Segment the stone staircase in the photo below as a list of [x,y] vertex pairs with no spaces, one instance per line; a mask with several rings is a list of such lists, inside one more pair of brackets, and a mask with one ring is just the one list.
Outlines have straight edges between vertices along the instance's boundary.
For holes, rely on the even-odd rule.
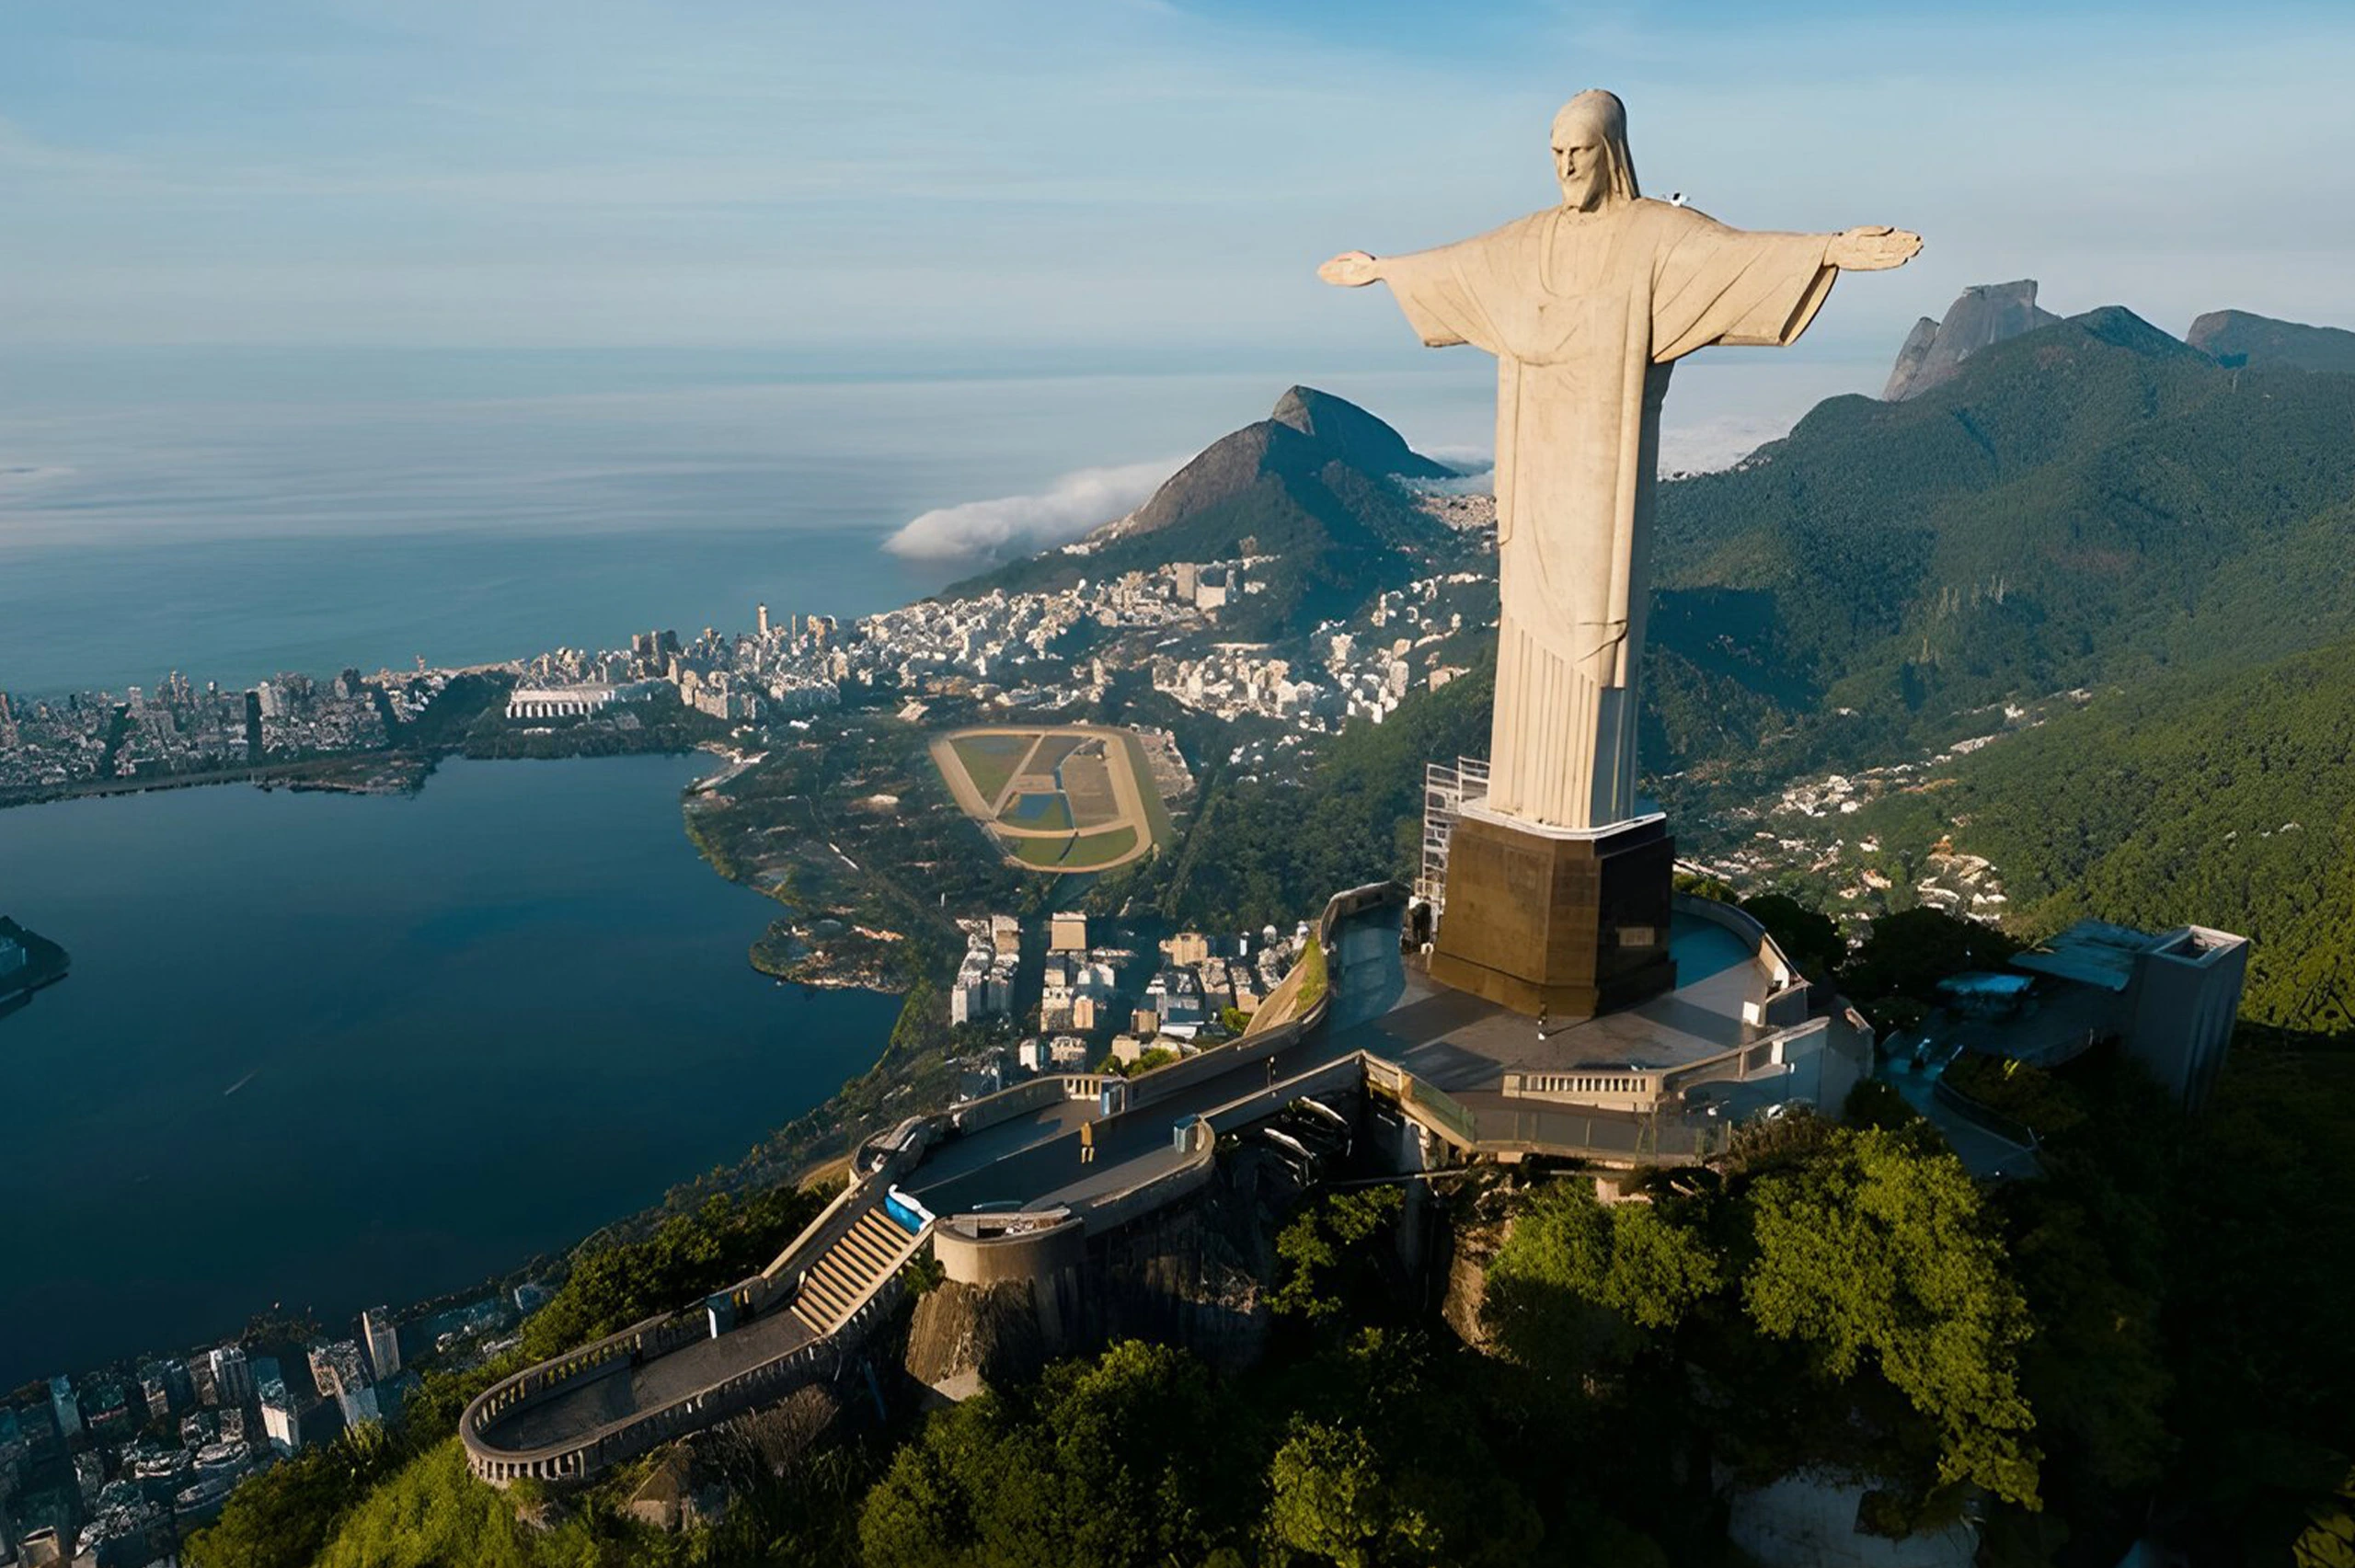
[[910,1231],[878,1204],[833,1243],[810,1267],[789,1310],[816,1336],[832,1333],[913,1256],[924,1241],[923,1233]]

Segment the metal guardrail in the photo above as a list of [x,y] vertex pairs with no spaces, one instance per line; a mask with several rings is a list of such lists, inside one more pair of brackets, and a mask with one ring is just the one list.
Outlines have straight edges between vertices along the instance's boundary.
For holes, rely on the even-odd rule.
[[1942,1073],[1932,1085],[1932,1096],[1961,1117],[1993,1136],[2032,1152],[2040,1148],[2040,1140],[2031,1126],[1955,1088]]

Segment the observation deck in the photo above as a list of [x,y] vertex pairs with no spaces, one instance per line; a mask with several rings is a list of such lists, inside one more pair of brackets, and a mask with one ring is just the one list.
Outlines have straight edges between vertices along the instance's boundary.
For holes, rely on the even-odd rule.
[[1434,986],[1399,943],[1407,889],[1383,883],[1336,896],[1317,922],[1329,982],[1289,1021],[1134,1078],[1059,1073],[905,1123],[861,1148],[845,1190],[762,1272],[688,1310],[653,1320],[500,1381],[468,1406],[459,1427],[470,1467],[483,1480],[577,1482],[655,1446],[838,1376],[901,1294],[907,1264],[930,1249],[955,1279],[1011,1278],[1192,1194],[1212,1180],[1219,1137],[1253,1127],[1303,1098],[1361,1092],[1397,1109],[1425,1164],[1552,1155],[1624,1165],[1694,1164],[1724,1151],[1737,1121],[1790,1099],[1834,1104],[1870,1067],[1871,1033],[1852,1011],[1810,990],[1756,921],[1726,905],[1680,898],[1670,933],[1680,985],[1634,1008],[1547,1029],[1476,997]]

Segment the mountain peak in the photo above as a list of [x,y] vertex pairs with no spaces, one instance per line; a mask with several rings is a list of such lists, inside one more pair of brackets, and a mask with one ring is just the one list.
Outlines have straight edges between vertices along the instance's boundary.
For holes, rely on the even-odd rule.
[[1218,631],[1236,640],[1273,640],[1300,635],[1320,621],[1346,617],[1363,602],[1367,592],[1398,587],[1443,565],[1473,558],[1453,531],[1422,509],[1392,477],[1442,477],[1454,472],[1414,452],[1396,430],[1362,407],[1315,388],[1295,385],[1283,392],[1269,415],[1231,431],[1200,451],[1132,513],[1090,533],[1082,544],[1004,565],[943,591],[952,598],[1152,569],[1169,563],[1260,558],[1245,595],[1219,611]]
[[1909,399],[1953,377],[1966,358],[2000,341],[2061,320],[2037,304],[2038,282],[2033,279],[1966,287],[1940,321],[1923,317],[1911,331],[1900,351],[1882,396],[1885,402]]
[[1285,391],[1275,404],[1269,419],[1315,440],[1338,459],[1363,473],[1434,478],[1449,476],[1452,470],[1414,452],[1393,428],[1358,405],[1318,389],[1295,384]]
[[2152,359],[2177,358],[2199,355],[2199,351],[2121,305],[2106,305],[2066,319],[2098,341]]

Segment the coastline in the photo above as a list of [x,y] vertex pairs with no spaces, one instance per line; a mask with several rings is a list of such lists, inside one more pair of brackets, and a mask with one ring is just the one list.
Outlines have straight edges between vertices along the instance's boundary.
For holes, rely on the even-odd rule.
[[[656,954],[676,951],[682,939],[691,940],[695,956],[680,972],[694,997],[729,997],[728,1003],[690,1002],[690,1015],[709,1024],[735,1018],[741,1024],[723,1036],[703,1031],[714,1043],[731,1036],[743,1047],[715,1044],[697,1047],[693,1059],[759,1062],[736,1111],[712,1124],[709,1136],[691,1146],[630,1162],[593,1186],[592,1202],[571,1204],[556,1229],[523,1238],[526,1245],[511,1249],[500,1242],[514,1228],[497,1224],[483,1233],[485,1244],[468,1248],[481,1292],[434,1268],[391,1270],[372,1285],[331,1258],[316,1271],[298,1260],[310,1250],[291,1234],[246,1251],[251,1263],[268,1267],[273,1279],[281,1269],[316,1276],[325,1285],[271,1286],[254,1293],[235,1288],[201,1292],[200,1315],[189,1316],[177,1310],[149,1317],[143,1327],[127,1314],[118,1314],[133,1332],[52,1336],[63,1352],[43,1372],[71,1371],[76,1377],[113,1366],[118,1345],[133,1360],[140,1352],[161,1352],[177,1342],[235,1333],[250,1310],[265,1308],[281,1293],[293,1302],[316,1300],[330,1318],[345,1291],[330,1281],[351,1276],[361,1297],[392,1299],[405,1322],[413,1315],[408,1300],[482,1293],[522,1276],[538,1279],[562,1277],[567,1261],[588,1238],[635,1232],[694,1205],[720,1185],[740,1189],[768,1182],[801,1162],[802,1147],[823,1148],[826,1127],[858,1112],[856,1097],[845,1098],[845,1088],[870,1074],[888,1055],[902,998],[821,1001],[821,992],[851,990],[850,987],[804,988],[790,998],[766,979],[746,976],[745,941],[762,928],[751,912],[759,907],[733,893],[696,895],[695,887],[712,888],[709,867],[690,864],[679,855],[678,791],[710,775],[713,768],[705,759],[675,754],[651,774],[640,771],[656,758],[610,773],[602,769],[580,769],[578,778],[603,777],[610,783],[587,787],[595,800],[638,803],[625,809],[638,827],[629,836],[622,867],[653,857],[671,869],[658,880],[664,903],[649,906],[647,913],[670,930],[672,921],[656,912],[685,900],[684,908],[704,911],[690,926],[677,930]],[[247,824],[233,841],[201,835],[216,845],[243,844],[243,849],[218,847],[200,862],[207,877],[221,856],[237,859],[252,854],[257,832],[270,839],[279,812],[251,795],[229,790],[221,805],[190,815],[198,795],[157,795],[153,805],[167,814],[160,818],[144,807],[122,807],[132,818],[178,825],[155,828],[116,827],[116,811],[89,811],[62,821],[63,841],[48,827],[18,821],[10,841],[27,846],[47,841],[53,848],[22,866],[31,880],[10,879],[45,908],[54,901],[41,888],[70,887],[71,866],[86,848],[119,841],[157,848],[159,836],[186,835],[190,824],[222,819]],[[291,855],[298,878],[300,864],[316,862],[319,848],[344,842],[355,831],[372,844],[389,833],[396,843],[417,845],[420,832],[431,842],[467,843],[466,833],[453,839],[445,828],[429,823],[476,819],[470,801],[485,785],[474,773],[507,778],[494,792],[501,802],[488,842],[529,844],[517,831],[545,818],[554,832],[557,823],[586,825],[582,806],[560,805],[552,819],[533,805],[559,785],[552,769],[546,787],[537,774],[508,769],[467,770],[465,781],[448,774],[442,783],[467,784],[453,793],[450,806],[429,818],[407,812],[353,812],[316,805],[287,820],[314,824],[293,841],[312,847]],[[510,917],[494,911],[488,926],[430,912],[451,897],[445,891],[425,904],[395,900],[404,921],[424,918],[426,924],[414,926],[427,952],[458,944],[471,952],[482,938],[501,942],[514,928]],[[604,912],[597,923],[605,932],[627,932],[626,903],[615,903],[642,880],[637,874],[617,871],[562,875],[551,891],[561,932],[581,906],[575,902],[586,887],[602,887]],[[248,1062],[230,1062],[207,1087],[214,1093],[235,1081],[236,1098],[228,1103],[244,1127],[256,1116],[253,1097],[284,1080],[266,1071],[257,1088],[245,1087],[253,1076]],[[105,907],[107,894],[86,887],[42,924],[103,934],[109,927],[92,924],[94,910]],[[13,1053],[18,1067],[53,1056],[61,1021],[28,1038],[37,1054]],[[603,1088],[591,1087],[582,1104],[611,1105],[614,1097]],[[605,941],[597,951],[627,952],[626,935]],[[368,983],[356,974],[339,980],[331,971],[323,983],[356,986]],[[440,1207],[418,1207],[419,1223],[430,1229]],[[97,1355],[75,1354],[66,1337],[84,1339]],[[592,1085],[604,1084],[614,1074],[597,1067],[588,1073]],[[463,904],[468,875],[449,880]],[[0,1024],[0,1045],[17,1043],[14,1031]],[[76,954],[108,967],[108,951]],[[562,789],[553,800],[578,801],[579,790]],[[511,870],[497,877],[498,887],[515,887]],[[343,925],[366,924],[368,917],[357,910]],[[667,1126],[679,1119],[667,1108],[655,1110]],[[143,853],[144,864],[177,864]],[[285,1264],[266,1264],[265,1253],[285,1255]],[[680,1103],[682,1095],[659,1096],[665,1107]],[[47,1080],[37,1075],[21,1085],[29,1091]],[[229,906],[240,910],[256,901],[245,896]],[[517,865],[526,870],[533,863],[527,849]],[[469,970],[479,973],[483,960],[466,959]],[[674,804],[667,810],[659,803],[668,790]],[[133,901],[152,906],[155,900],[132,892]],[[202,1018],[214,1020],[220,1009],[209,1006]],[[506,1085],[514,1075],[501,1072],[494,1082]],[[56,1211],[61,1217],[79,1211],[70,1205]],[[495,864],[507,866],[514,856],[497,856]],[[615,973],[615,965],[600,961],[603,973]],[[15,911],[39,919],[40,909]],[[126,930],[143,930],[153,921],[143,921]],[[331,864],[339,853],[330,848],[326,853]],[[188,962],[205,964],[200,952]],[[199,873],[164,872],[168,877]],[[560,1060],[546,1065],[561,1071]]]
[[359,795],[408,795],[420,789],[442,754],[385,751],[350,756],[256,764],[241,768],[72,782],[56,785],[0,792],[0,809],[179,789],[240,784]]

